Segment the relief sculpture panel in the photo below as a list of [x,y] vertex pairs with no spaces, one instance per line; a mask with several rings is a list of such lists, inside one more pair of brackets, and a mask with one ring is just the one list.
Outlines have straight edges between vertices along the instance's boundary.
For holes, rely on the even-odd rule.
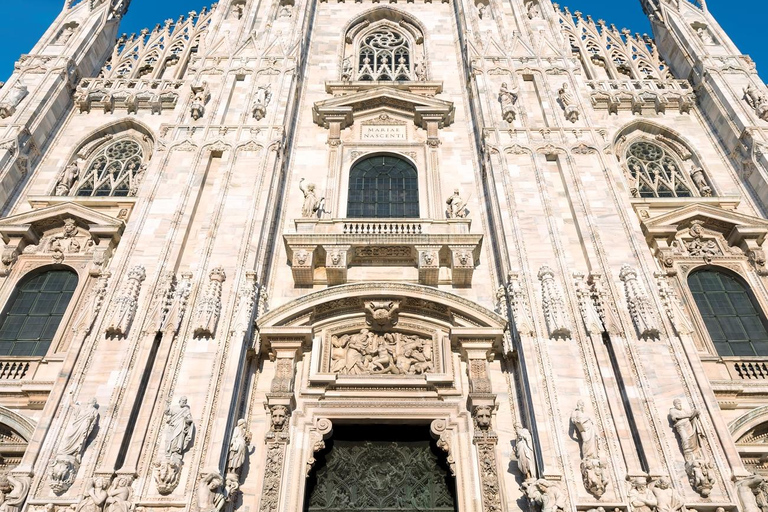
[[416,375],[434,372],[434,339],[398,332],[376,333],[363,327],[360,331],[349,334],[331,336],[330,372],[345,375]]

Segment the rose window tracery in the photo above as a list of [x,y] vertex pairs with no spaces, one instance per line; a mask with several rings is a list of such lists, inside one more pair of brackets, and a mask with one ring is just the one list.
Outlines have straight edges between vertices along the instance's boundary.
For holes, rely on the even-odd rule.
[[634,196],[643,197],[693,197],[695,188],[678,162],[662,147],[653,143],[645,141],[640,141],[632,144],[627,151],[627,165],[632,181],[632,191]]
[[84,170],[74,191],[75,196],[124,196],[135,195],[140,175],[143,170],[143,150],[138,143],[130,139],[122,139],[109,144],[97,153]]
[[411,79],[411,55],[409,42],[403,35],[392,30],[384,29],[364,37],[360,46],[358,61],[358,80],[365,81],[406,81]]

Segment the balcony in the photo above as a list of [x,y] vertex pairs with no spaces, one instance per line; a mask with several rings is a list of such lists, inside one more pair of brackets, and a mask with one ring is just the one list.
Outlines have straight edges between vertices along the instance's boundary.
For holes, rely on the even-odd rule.
[[611,113],[618,114],[619,109],[642,115],[644,110],[649,112],[664,113],[669,109],[676,109],[681,113],[688,113],[695,103],[695,95],[690,83],[686,80],[598,80],[587,82],[593,107],[599,110],[607,110]]
[[296,219],[295,224],[295,233],[284,234],[284,240],[296,286],[311,286],[319,284],[337,285],[346,283],[350,267],[396,267],[417,269],[418,283],[433,286],[438,285],[443,274],[454,287],[470,287],[475,265],[481,249],[483,235],[470,233],[471,220],[465,219],[438,220],[416,219]]

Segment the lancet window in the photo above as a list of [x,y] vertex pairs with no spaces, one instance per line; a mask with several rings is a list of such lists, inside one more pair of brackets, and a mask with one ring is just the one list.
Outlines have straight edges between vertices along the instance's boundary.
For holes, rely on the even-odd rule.
[[45,355],[53,339],[78,283],[77,274],[71,270],[55,269],[36,274],[21,281],[0,319],[0,355],[11,356],[41,357]]
[[683,169],[677,158],[673,157],[671,153],[659,145],[649,141],[642,140],[632,143],[628,148],[626,154],[626,163],[631,182],[631,190],[634,197],[690,197],[699,195],[698,191],[691,178]]
[[417,172],[413,165],[401,158],[391,155],[377,155],[362,160],[356,163],[350,171],[347,216],[351,218],[419,218],[418,189],[418,179]]
[[358,54],[358,63],[357,76],[360,81],[407,81],[411,79],[412,69],[412,60],[409,40],[402,34],[390,28],[383,28],[363,37]]
[[766,319],[747,286],[742,280],[735,276],[716,269],[703,269],[689,274],[688,284],[700,314],[718,354],[722,356],[768,356],[768,332]]
[[144,157],[143,150],[140,144],[130,138],[124,138],[107,144],[92,157],[84,168],[68,195],[85,196],[135,196],[143,169]]

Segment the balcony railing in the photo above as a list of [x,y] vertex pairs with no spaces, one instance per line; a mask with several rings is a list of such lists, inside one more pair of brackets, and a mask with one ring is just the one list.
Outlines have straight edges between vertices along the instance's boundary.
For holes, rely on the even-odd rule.
[[768,364],[759,361],[755,362],[750,362],[742,361],[733,363],[734,374],[740,378],[745,380],[764,379],[768,379]]
[[16,360],[6,360],[4,361],[0,360],[0,380],[21,380],[26,377],[30,369],[31,365],[30,361]]

